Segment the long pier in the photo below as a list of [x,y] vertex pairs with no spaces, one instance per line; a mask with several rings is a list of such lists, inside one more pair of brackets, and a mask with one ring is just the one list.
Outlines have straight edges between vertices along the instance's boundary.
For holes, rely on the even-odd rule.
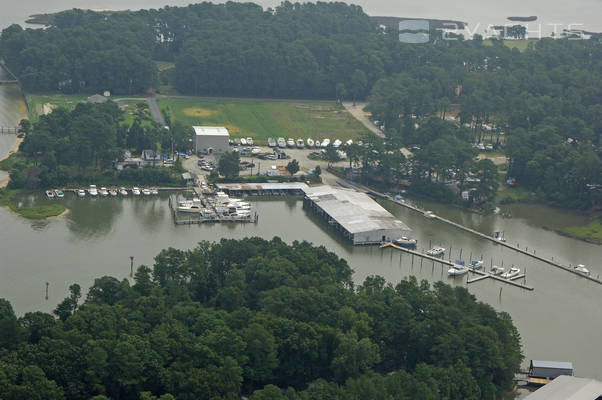
[[[486,272],[475,269],[468,266],[469,272],[479,275],[478,277],[467,281],[467,283],[472,283],[489,278],[529,291],[533,291],[535,288],[517,282],[515,281],[521,278],[525,278],[524,274],[508,279]],[[390,242],[387,242],[380,245],[380,248],[385,248],[389,247],[420,257],[431,260],[431,261],[440,263],[444,265],[453,266],[453,263],[444,259],[435,257],[402,247]]]
[[[532,253],[528,251],[528,246],[524,249],[520,248],[518,243],[516,246],[504,241],[501,241],[491,236],[482,233],[475,230],[452,221],[436,215],[432,215],[431,218],[450,225],[470,233],[483,239],[496,243],[512,250],[573,274],[580,277],[602,285],[602,281],[599,276],[596,277],[576,271],[575,269],[553,260],[553,258],[546,258],[537,254],[534,249]],[[387,200],[421,214],[425,215],[425,210],[400,200],[393,199],[392,197],[358,184],[345,181],[350,185],[371,195]]]
[[8,127],[0,126],[0,134],[18,134],[19,132],[19,128],[17,127]]

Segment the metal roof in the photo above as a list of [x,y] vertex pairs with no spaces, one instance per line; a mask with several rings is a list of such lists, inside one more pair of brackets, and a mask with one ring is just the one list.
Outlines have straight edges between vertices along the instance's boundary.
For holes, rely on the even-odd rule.
[[309,189],[308,185],[302,182],[288,182],[286,183],[241,183],[219,184],[215,185],[221,190],[246,191],[276,190],[304,190]]
[[193,126],[194,131],[197,136],[228,136],[229,138],[229,133],[227,129],[228,128],[223,127],[213,126]]
[[531,367],[534,368],[545,368],[558,369],[573,370],[573,366],[571,362],[548,361],[536,360],[532,360],[531,363]]
[[532,394],[526,397],[526,400],[595,400],[602,396],[602,382],[595,380],[562,375],[552,381],[536,391]]
[[380,230],[391,230],[410,231],[410,228],[401,221],[396,218],[371,198],[367,194],[353,190],[335,188],[328,186],[320,186],[318,187],[308,187],[305,191],[307,197],[350,233],[356,233]]

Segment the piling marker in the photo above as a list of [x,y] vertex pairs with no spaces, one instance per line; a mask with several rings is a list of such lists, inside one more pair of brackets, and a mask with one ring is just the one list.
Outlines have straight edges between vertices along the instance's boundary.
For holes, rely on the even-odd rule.
[[130,277],[133,277],[133,266],[134,256],[130,256],[131,266],[130,264],[131,269],[130,273]]
[[48,296],[48,290],[49,284],[48,282],[44,283],[46,284],[46,291],[45,298],[47,301],[49,297]]

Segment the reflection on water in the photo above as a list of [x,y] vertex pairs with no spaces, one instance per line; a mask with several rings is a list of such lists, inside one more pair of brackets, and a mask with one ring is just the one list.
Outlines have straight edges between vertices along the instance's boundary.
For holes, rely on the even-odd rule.
[[[9,298],[18,314],[39,309],[50,311],[67,295],[69,285],[75,282],[87,289],[98,276],[111,275],[120,279],[129,277],[129,256],[135,256],[135,264],[152,265],[154,256],[163,248],[171,247],[186,249],[196,246],[199,241],[258,236],[268,239],[277,236],[290,243],[295,240],[307,240],[317,245],[322,245],[346,259],[354,272],[354,281],[360,285],[367,276],[377,274],[394,283],[410,275],[432,282],[442,280],[451,284],[466,286],[478,299],[510,313],[521,334],[527,358],[569,360],[575,364],[576,374],[602,378],[602,348],[590,345],[599,342],[599,333],[602,329],[602,311],[599,305],[602,287],[598,285],[437,221],[432,220],[389,202],[381,203],[412,228],[420,250],[437,245],[447,248],[446,258],[483,258],[486,264],[518,265],[527,272],[527,283],[536,290],[529,292],[491,280],[484,280],[467,286],[465,278],[447,279],[448,267],[391,249],[382,250],[375,246],[351,246],[325,222],[304,209],[300,198],[250,199],[259,216],[258,224],[214,224],[175,226],[170,215],[166,192],[157,197],[80,199],[68,192],[63,200],[47,200],[42,194],[26,197],[23,202],[62,202],[72,210],[67,216],[33,223],[0,208],[2,256],[0,260],[0,297]],[[537,249],[539,254],[548,254],[573,263],[578,259],[596,274],[601,273],[602,247],[567,239],[552,232],[533,227],[520,218],[505,219],[495,216],[481,216],[449,208],[433,208],[439,215],[453,214],[455,218],[485,231],[500,228],[506,231],[506,237]],[[44,282],[50,282],[51,291],[49,301],[44,300]]]

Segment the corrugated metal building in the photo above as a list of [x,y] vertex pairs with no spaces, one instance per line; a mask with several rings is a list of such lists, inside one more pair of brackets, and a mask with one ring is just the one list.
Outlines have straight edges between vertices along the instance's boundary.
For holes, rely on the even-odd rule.
[[532,394],[526,397],[526,400],[598,400],[602,398],[602,382],[592,379],[578,378],[570,376],[560,376],[536,391]]
[[573,366],[571,362],[546,361],[536,360],[531,360],[530,364],[529,373],[529,377],[540,378],[553,379],[561,375],[573,375]]
[[377,244],[387,241],[392,241],[403,236],[410,236],[411,229],[387,211],[366,194],[352,190],[334,188],[329,186],[321,186],[317,187],[308,187],[305,192],[304,206],[312,210],[324,219],[355,245]]
[[222,154],[228,151],[229,141],[229,132],[225,127],[205,126],[193,126],[195,133],[195,152],[198,154]]
[[240,183],[218,184],[216,185],[218,189],[225,192],[230,195],[238,196],[243,195],[265,195],[269,196],[276,195],[304,195],[309,186],[302,182],[286,182],[280,183],[274,182],[272,183]]

